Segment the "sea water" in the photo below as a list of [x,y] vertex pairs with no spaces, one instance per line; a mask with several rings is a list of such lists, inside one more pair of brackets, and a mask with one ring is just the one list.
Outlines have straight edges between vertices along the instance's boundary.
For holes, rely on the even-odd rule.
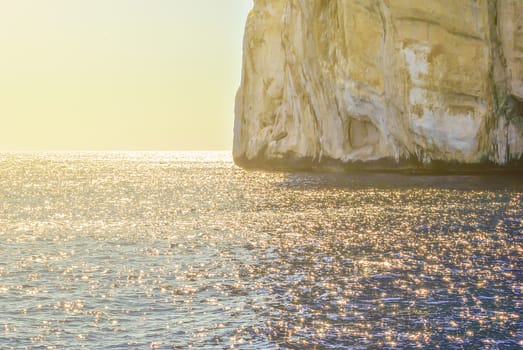
[[362,349],[443,348],[517,349],[523,347],[523,179],[519,176],[414,176],[394,174],[300,173],[279,173],[246,171],[234,166],[227,152],[180,153],[0,153],[0,349],[226,349]]

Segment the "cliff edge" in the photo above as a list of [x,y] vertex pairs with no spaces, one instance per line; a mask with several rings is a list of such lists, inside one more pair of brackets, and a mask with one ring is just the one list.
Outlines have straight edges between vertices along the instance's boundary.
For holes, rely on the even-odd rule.
[[233,155],[236,163],[243,166],[303,168],[336,166],[349,167],[400,167],[406,164],[424,168],[449,165],[521,167],[523,155],[523,0],[417,0],[256,0],[247,20],[244,39],[242,80],[236,99]]

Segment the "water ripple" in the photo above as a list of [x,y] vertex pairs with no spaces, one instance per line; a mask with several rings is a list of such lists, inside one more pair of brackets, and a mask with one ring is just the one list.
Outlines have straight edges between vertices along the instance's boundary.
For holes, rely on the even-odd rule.
[[297,174],[246,172],[233,166],[227,153],[134,153],[0,153],[0,253],[3,258],[0,264],[0,349],[20,348],[39,349],[94,348],[119,349],[177,349],[194,348],[287,349],[447,348],[515,349],[523,347],[523,180],[513,176],[416,176],[385,174]]

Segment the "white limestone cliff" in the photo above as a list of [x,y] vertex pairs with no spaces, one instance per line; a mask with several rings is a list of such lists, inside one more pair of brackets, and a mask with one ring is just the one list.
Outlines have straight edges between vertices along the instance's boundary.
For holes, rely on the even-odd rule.
[[239,165],[260,164],[291,159],[315,164],[327,159],[346,163],[391,159],[397,162],[404,160],[428,164],[436,161],[469,164],[490,162],[501,165],[520,160],[523,154],[523,0],[254,0],[254,6],[248,17],[245,30],[242,81],[236,99],[233,157]]

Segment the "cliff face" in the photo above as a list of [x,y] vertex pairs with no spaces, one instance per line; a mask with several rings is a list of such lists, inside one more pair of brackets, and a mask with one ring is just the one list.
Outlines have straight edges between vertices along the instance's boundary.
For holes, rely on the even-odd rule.
[[242,82],[237,95],[233,154],[237,163],[243,165],[284,161],[290,159],[316,164],[326,159],[347,163],[385,159],[406,160],[428,164],[437,161],[471,164],[486,162],[504,164],[522,159],[523,152],[523,0],[255,0],[246,25]]

